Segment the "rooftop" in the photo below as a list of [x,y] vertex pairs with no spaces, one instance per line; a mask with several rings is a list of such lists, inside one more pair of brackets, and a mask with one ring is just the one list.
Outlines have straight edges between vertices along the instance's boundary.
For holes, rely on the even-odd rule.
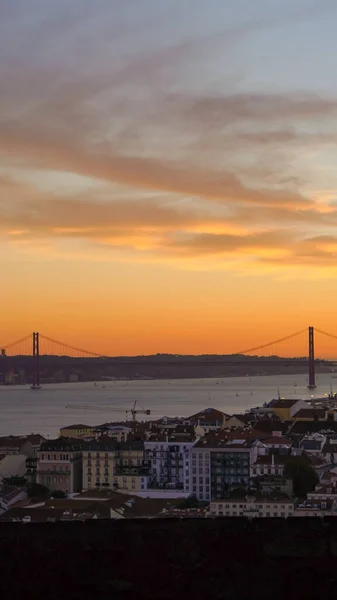
[[90,429],[93,427],[88,425],[82,424],[72,424],[74,425],[70,425],[62,427],[61,430],[67,429],[68,430],[89,429]]
[[267,445],[271,445],[275,444],[280,445],[285,445],[290,446],[293,444],[292,443],[288,438],[280,436],[271,436],[273,437],[265,438],[263,439],[263,443]]
[[97,439],[99,440],[93,440],[82,444],[84,452],[85,451],[140,451],[144,450],[144,442],[141,440],[136,440],[134,439],[123,442],[118,442],[114,440],[108,436],[103,436]]
[[295,419],[300,418],[319,419],[325,419],[326,415],[326,413],[325,409],[302,408],[292,417]]
[[75,438],[70,438],[60,437],[53,440],[49,440],[41,444],[40,451],[66,451],[70,452],[74,451],[78,451],[82,449],[83,443],[79,439]]
[[290,408],[294,406],[298,401],[299,403],[299,399],[279,399],[271,401],[273,403],[268,405],[273,407],[271,408]]
[[217,409],[211,408],[207,408],[193,415],[188,418],[191,421],[196,421],[200,420],[200,422],[204,421],[211,422],[218,421],[222,422],[224,419],[229,417],[229,415]]

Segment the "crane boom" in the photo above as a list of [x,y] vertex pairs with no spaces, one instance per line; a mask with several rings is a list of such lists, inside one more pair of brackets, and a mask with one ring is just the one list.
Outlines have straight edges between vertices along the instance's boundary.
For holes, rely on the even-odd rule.
[[77,410],[102,411],[107,412],[105,411],[120,412],[118,413],[125,412],[126,414],[126,419],[129,412],[131,413],[133,422],[135,422],[137,414],[143,414],[150,415],[151,411],[148,409],[144,409],[144,407],[140,405],[140,409],[136,409],[137,401],[135,401],[132,409],[127,409],[119,407],[99,406],[93,406],[93,407],[86,405],[68,405],[64,408],[68,409]]

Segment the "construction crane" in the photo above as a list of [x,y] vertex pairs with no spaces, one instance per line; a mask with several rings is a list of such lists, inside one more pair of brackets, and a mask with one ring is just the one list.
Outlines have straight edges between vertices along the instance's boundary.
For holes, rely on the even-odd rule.
[[94,407],[86,405],[68,405],[64,408],[75,410],[84,410],[105,412],[109,411],[121,413],[125,412],[126,416],[126,420],[128,420],[128,414],[131,413],[133,423],[137,422],[136,421],[137,414],[141,414],[150,415],[151,413],[150,409],[145,409],[143,406],[139,404],[140,408],[137,408],[137,401],[135,401],[133,407],[129,410],[120,407],[98,406],[94,406]]

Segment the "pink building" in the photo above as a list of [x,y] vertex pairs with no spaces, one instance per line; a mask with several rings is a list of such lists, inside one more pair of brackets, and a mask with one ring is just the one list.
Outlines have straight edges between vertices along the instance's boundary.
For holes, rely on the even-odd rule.
[[74,493],[82,490],[82,445],[79,439],[63,438],[56,438],[58,439],[48,441],[42,444],[38,453],[37,466],[37,475],[36,482],[47,487],[50,491],[61,490],[66,493]]

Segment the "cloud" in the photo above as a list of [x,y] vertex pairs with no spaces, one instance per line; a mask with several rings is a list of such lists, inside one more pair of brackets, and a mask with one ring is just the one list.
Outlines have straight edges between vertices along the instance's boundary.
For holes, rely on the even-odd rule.
[[[111,3],[100,1],[97,9],[89,2],[62,2],[62,9],[42,10],[37,20],[33,18],[44,3],[34,0],[35,15],[25,12],[20,19],[8,1],[0,6],[0,42],[0,155],[7,166],[0,177],[1,231],[7,234],[11,245],[34,245],[34,240],[49,239],[55,244],[67,239],[78,240],[110,250],[129,247],[150,260],[196,261],[235,256],[244,262],[279,268],[282,263],[323,265],[325,258],[331,265],[336,255],[333,239],[322,239],[337,223],[337,211],[326,202],[319,204],[316,197],[302,192],[303,172],[298,166],[299,148],[303,157],[335,144],[337,135],[333,125],[337,112],[337,99],[313,93],[291,92],[252,92],[235,89],[230,68],[226,71],[221,93],[210,87],[206,90],[186,85],[179,73],[200,52],[227,47],[243,36],[270,25],[282,25],[282,19],[265,19],[234,25],[227,30],[201,38],[192,37],[171,45],[166,39],[154,51],[152,38],[146,50],[137,54],[136,44],[127,53],[130,36],[138,34],[135,21],[128,28],[120,13],[111,33]],[[104,190],[66,197],[56,189],[50,198],[26,184],[20,185],[9,176],[10,172],[23,173],[29,168],[51,172],[66,179],[69,172],[100,182]],[[18,41],[17,48],[8,33],[1,35],[5,25]],[[112,52],[112,33],[116,33],[116,57]],[[80,4],[83,8],[80,19],[72,30]],[[15,5],[24,9],[25,3],[15,1]]]

